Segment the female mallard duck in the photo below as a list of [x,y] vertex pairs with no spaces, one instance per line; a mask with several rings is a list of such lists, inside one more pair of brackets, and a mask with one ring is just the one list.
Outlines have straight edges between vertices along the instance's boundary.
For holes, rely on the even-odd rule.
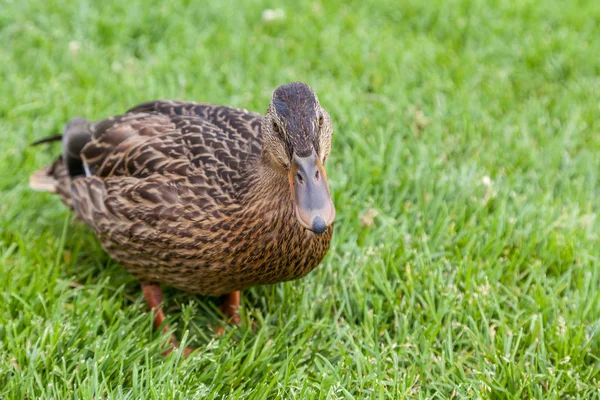
[[330,151],[333,130],[329,114],[320,104],[313,90],[304,83],[291,83],[276,88],[265,116],[243,110],[216,105],[170,101],[158,101],[141,104],[122,115],[95,122],[77,118],[67,124],[63,135],[38,141],[62,140],[62,155],[51,165],[33,174],[30,180],[31,188],[57,193],[74,212],[94,230],[108,254],[122,265],[140,281],[146,300],[154,311],[156,328],[166,319],[160,307],[162,298],[159,282],[188,292],[224,297],[222,310],[229,317],[236,319],[241,290],[258,284],[271,284],[304,276],[317,266],[328,250],[332,236],[335,212],[324,167]]

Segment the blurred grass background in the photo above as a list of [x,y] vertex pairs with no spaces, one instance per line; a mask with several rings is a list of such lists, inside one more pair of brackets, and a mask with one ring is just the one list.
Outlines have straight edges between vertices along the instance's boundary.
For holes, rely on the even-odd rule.
[[[0,399],[67,398],[357,398],[598,398],[600,394],[600,279],[598,234],[600,150],[600,1],[519,1],[492,0],[335,2],[313,1],[249,2],[131,1],[4,0],[0,6],[0,279]],[[211,327],[220,322],[213,300],[169,290],[166,301],[177,334],[200,349],[192,358],[160,357],[163,336],[154,332],[136,281],[105,255],[90,230],[75,222],[57,198],[28,190],[28,175],[54,158],[59,147],[28,148],[32,140],[58,132],[73,115],[99,120],[147,100],[163,98],[213,102],[264,112],[275,87],[297,79],[311,84],[334,119],[334,146],[327,167],[338,215],[334,243],[321,267],[302,280],[244,292],[241,328],[227,327],[225,337],[215,336]]]

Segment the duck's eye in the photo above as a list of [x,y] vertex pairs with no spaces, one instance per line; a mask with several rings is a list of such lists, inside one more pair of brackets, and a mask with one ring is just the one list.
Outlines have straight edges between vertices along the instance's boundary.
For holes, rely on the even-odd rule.
[[276,134],[280,134],[281,132],[279,126],[276,122],[273,122],[273,130]]
[[319,126],[322,126],[324,121],[323,116],[322,114],[319,114],[318,121]]

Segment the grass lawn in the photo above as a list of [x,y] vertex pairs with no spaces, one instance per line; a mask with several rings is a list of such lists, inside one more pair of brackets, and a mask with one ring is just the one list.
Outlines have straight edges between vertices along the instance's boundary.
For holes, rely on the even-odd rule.
[[[279,398],[291,399],[476,398],[600,398],[600,1],[391,1],[285,1],[274,6],[270,1],[130,1],[4,0],[0,12],[0,399],[76,398],[80,399]],[[150,99],[165,98],[221,103],[265,112],[273,88],[296,79],[311,84],[334,120],[334,146],[327,168],[338,216],[332,248],[320,267],[304,279],[243,292],[242,327],[227,327],[222,338],[213,333],[220,321],[216,300],[167,290],[166,307],[176,335],[200,349],[193,357],[160,356],[164,336],[154,331],[137,282],[104,253],[91,231],[75,221],[56,196],[30,191],[27,175],[54,159],[60,146],[28,147],[33,140],[61,131],[64,123],[75,115],[98,120]],[[284,19],[264,18],[263,11],[271,6],[285,10]]]

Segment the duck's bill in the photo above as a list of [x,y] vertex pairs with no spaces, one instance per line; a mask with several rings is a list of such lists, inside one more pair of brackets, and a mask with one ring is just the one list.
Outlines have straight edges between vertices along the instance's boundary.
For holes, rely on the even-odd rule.
[[293,200],[295,204],[296,214],[299,223],[304,227],[318,234],[325,232],[335,219],[335,210],[329,189],[328,182],[325,169],[313,150],[312,154],[306,157],[299,157],[295,155],[290,169],[289,176]]

